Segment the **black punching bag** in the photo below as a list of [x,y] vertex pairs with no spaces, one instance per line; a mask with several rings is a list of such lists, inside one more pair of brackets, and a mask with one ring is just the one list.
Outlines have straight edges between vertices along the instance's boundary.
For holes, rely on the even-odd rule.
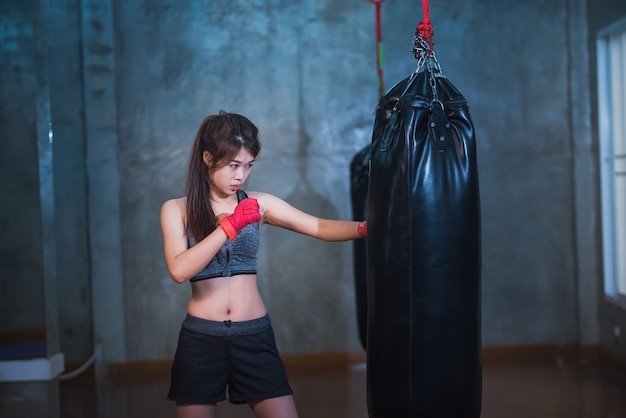
[[380,100],[373,129],[367,210],[368,228],[367,246],[368,302],[367,333],[367,392],[369,418],[476,418],[480,416],[482,391],[480,288],[481,260],[480,205],[474,129],[465,99],[442,73],[433,54],[421,60],[416,71],[390,89]]
[[[353,241],[354,280],[357,318],[358,333],[361,345],[365,350],[366,346],[367,302],[367,238]],[[370,149],[371,144],[368,144],[353,157],[350,167],[351,181],[351,196],[353,220],[360,221],[367,219],[366,211],[369,171]]]
[[[354,278],[358,332],[362,347],[366,348],[367,340],[367,238],[353,241]],[[350,165],[351,195],[353,221],[367,220],[367,201],[369,182],[369,167],[371,148],[370,143],[354,155]],[[396,88],[391,90],[380,99],[376,111],[376,120],[384,120],[388,119],[402,92]],[[385,128],[383,123],[375,123],[373,136],[379,135],[377,128]]]

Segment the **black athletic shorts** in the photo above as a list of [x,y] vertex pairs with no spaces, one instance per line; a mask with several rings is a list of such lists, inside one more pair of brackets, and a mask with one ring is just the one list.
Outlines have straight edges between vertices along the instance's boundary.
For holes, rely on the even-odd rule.
[[178,345],[171,371],[171,381],[168,398],[182,404],[203,404],[216,403],[226,399],[226,389],[228,386],[229,402],[237,404],[255,400],[260,400],[294,394],[288,382],[284,366],[277,350],[269,316],[242,322],[224,322],[207,320],[187,315],[180,331]]

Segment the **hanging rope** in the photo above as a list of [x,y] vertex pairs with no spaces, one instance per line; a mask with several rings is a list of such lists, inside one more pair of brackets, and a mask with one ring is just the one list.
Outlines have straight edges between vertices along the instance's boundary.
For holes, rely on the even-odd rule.
[[429,0],[422,0],[422,4],[423,18],[417,26],[416,30],[420,37],[424,40],[429,44],[429,55],[432,55],[434,50],[434,45],[433,38],[434,34],[433,27],[430,20]]
[[422,0],[422,4],[423,18],[416,27],[416,31],[413,40],[414,47],[413,52],[418,62],[418,66],[414,74],[416,74],[425,67],[429,75],[429,81],[432,92],[432,100],[433,104],[437,102],[443,107],[439,101],[437,89],[437,82],[435,77],[435,73],[441,73],[441,68],[434,54],[434,40],[433,42],[434,31],[430,19],[429,0]]
[[382,32],[381,11],[381,7],[384,0],[368,0],[375,5],[376,45],[376,56],[377,68],[378,86],[380,97],[384,94],[383,66],[383,53]]

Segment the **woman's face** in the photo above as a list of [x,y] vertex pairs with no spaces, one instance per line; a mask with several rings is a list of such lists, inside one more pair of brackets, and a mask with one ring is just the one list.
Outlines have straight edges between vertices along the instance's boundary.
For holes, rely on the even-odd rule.
[[[225,198],[236,193],[239,188],[245,183],[252,169],[255,158],[246,150],[242,148],[232,160],[223,162],[210,174],[211,190],[213,195],[217,198]],[[210,156],[206,151],[204,157],[205,163],[209,164],[210,160]]]

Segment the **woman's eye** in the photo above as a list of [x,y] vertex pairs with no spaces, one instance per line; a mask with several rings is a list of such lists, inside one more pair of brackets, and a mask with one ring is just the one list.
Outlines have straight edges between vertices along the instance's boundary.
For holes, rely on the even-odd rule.
[[237,164],[232,164],[229,166],[233,169],[237,169],[239,165]]
[[248,164],[247,167],[249,169],[251,169],[253,166],[252,162],[251,164]]

